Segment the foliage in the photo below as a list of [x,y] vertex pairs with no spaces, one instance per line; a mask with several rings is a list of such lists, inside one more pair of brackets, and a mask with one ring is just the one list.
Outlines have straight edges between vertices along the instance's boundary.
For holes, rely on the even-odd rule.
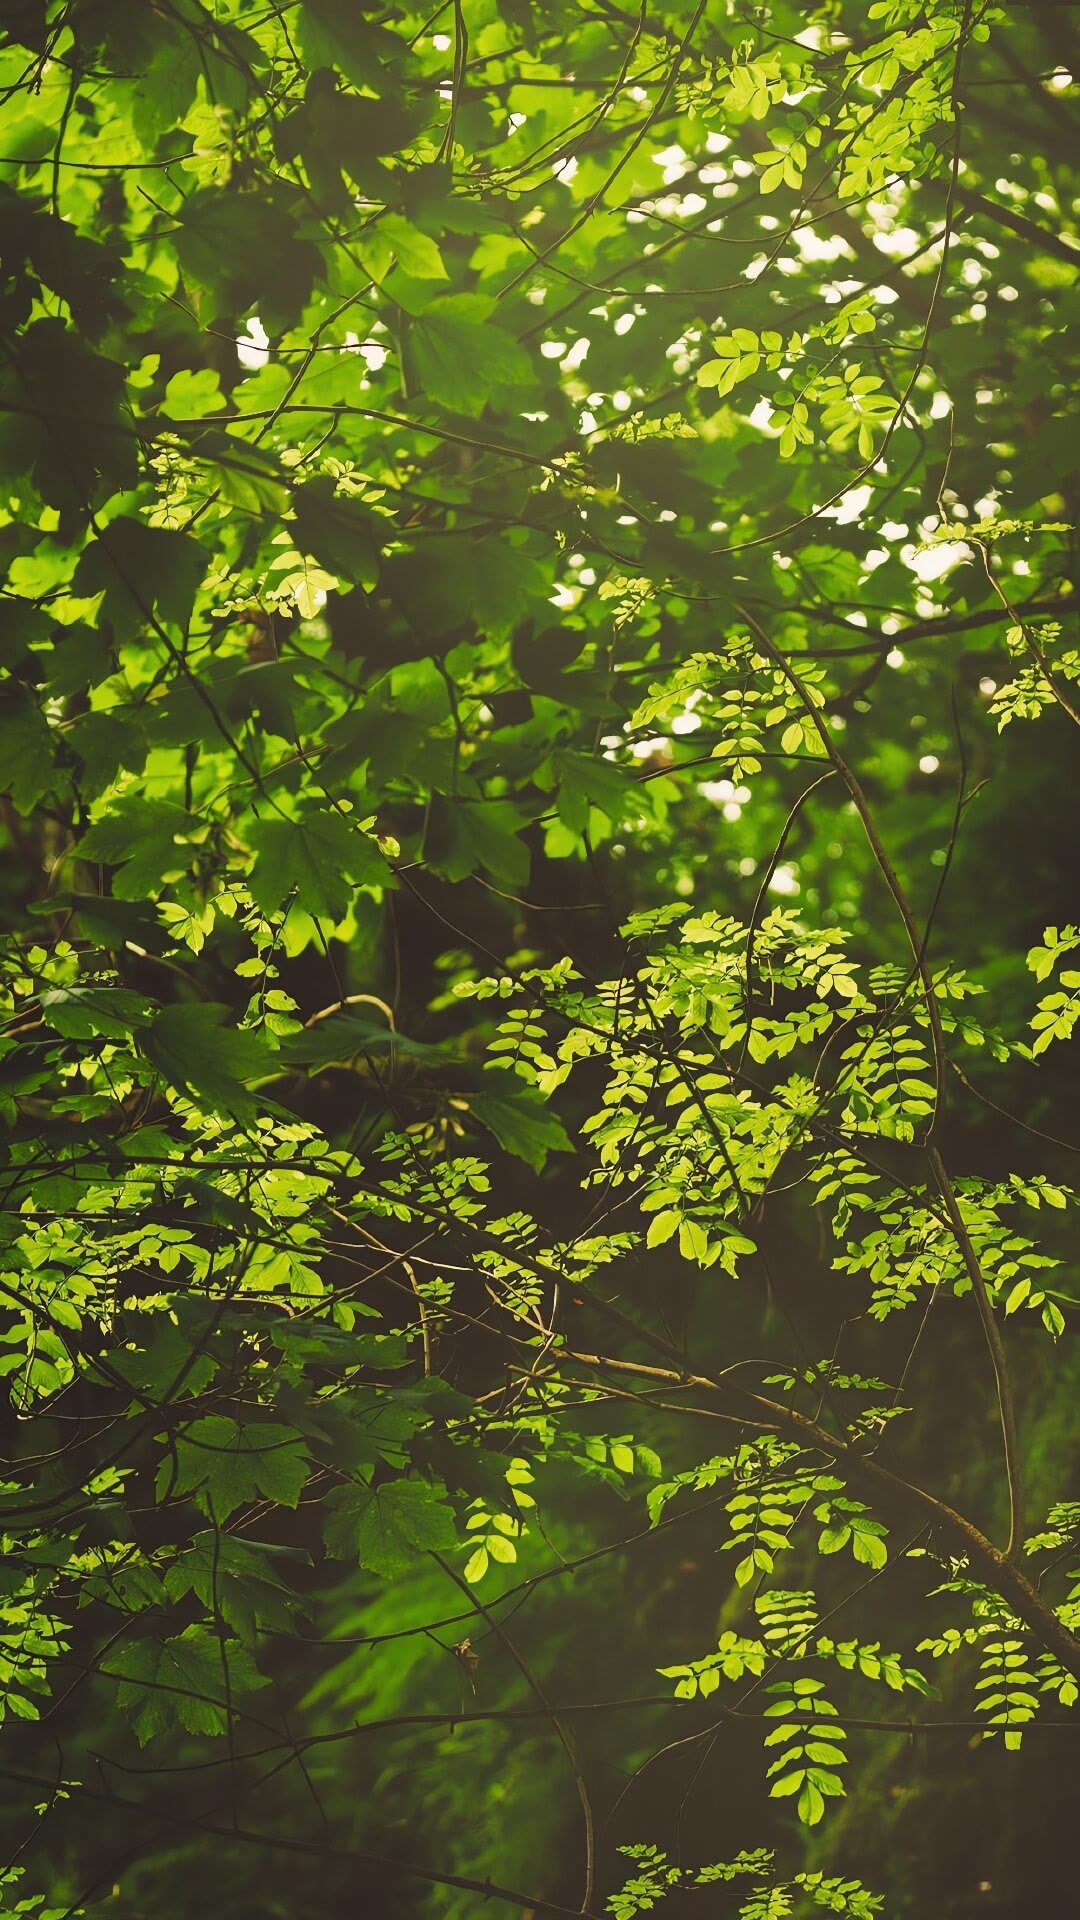
[[[0,1672],[8,1915],[186,1913],[435,1915],[683,1912],[961,1915],[1005,1863],[1001,1915],[1053,1909],[1068,1851],[1044,1838],[1080,1674],[1077,1508],[1067,1477],[1075,1327],[1076,832],[1059,801],[1076,769],[1075,437],[1065,410],[1075,274],[1068,99],[1077,46],[1063,10],[939,0],[663,7],[459,0],[430,14],[394,4],[19,0],[0,40],[0,555],[0,774],[6,870],[0,967],[0,1364],[7,1430]],[[929,1836],[962,1764],[984,1795],[962,1881]]]

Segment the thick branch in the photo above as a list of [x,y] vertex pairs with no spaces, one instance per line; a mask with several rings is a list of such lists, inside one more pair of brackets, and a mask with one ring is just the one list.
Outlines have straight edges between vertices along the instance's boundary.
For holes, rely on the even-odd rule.
[[1017,211],[979,193],[961,190],[958,196],[961,205],[966,211],[977,214],[1027,240],[1039,250],[1080,268],[1080,245],[1042,226]]

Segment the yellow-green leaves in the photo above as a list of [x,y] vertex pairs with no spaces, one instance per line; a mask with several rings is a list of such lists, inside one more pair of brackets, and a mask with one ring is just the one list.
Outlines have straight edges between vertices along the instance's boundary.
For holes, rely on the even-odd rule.
[[782,1750],[767,1768],[772,1798],[797,1796],[796,1809],[802,1824],[815,1827],[823,1817],[827,1798],[842,1796],[845,1788],[835,1768],[846,1761],[846,1731],[838,1719],[836,1708],[826,1697],[822,1680],[803,1676],[770,1685],[765,1691],[771,1696],[765,1717],[781,1721],[765,1736],[766,1749],[779,1746]]
[[741,327],[713,342],[715,358],[703,364],[698,373],[698,385],[716,388],[718,396],[723,396],[744,380],[753,376],[763,364],[770,371],[782,366],[784,357],[784,343],[781,335],[774,330],[767,330],[760,335],[748,328]]
[[722,1680],[740,1681],[747,1673],[760,1677],[765,1671],[767,1655],[765,1648],[760,1641],[748,1639],[726,1629],[720,1636],[716,1652],[692,1663],[656,1669],[663,1677],[676,1679],[674,1694],[677,1699],[708,1698],[718,1690]]
[[517,1562],[517,1542],[528,1530],[523,1516],[536,1507],[536,1499],[529,1490],[536,1477],[526,1457],[516,1455],[507,1467],[504,1476],[507,1492],[505,1505],[496,1505],[494,1500],[477,1499],[472,1502],[465,1523],[467,1557],[462,1575],[469,1584],[479,1584],[492,1565],[508,1566]]
[[759,122],[765,118],[771,101],[785,86],[779,55],[771,54],[760,58],[741,59],[732,65],[723,94],[725,105],[738,114]]
[[806,140],[793,140],[787,146],[755,154],[754,158],[760,168],[759,183],[762,194],[769,194],[784,184],[796,190],[801,187],[807,162],[807,143],[821,140],[819,129],[810,128]]
[[[1060,988],[1041,998],[1030,1026],[1036,1037],[1032,1046],[1033,1055],[1044,1053],[1053,1043],[1070,1039],[1080,1015],[1080,970],[1067,968],[1059,973]],[[1027,964],[1038,980],[1045,980],[1053,974],[1063,956],[1080,946],[1080,933],[1073,925],[1062,928],[1046,927],[1041,945],[1032,949],[1027,956]]]

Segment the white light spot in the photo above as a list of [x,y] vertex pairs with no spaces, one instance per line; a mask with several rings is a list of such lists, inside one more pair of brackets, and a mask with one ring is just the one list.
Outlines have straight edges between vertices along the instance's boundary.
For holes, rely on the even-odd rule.
[[265,365],[269,358],[269,338],[258,316],[253,316],[247,321],[246,334],[239,337],[236,343],[238,359],[242,365],[250,369],[258,369]]
[[687,170],[687,157],[683,149],[677,144],[652,155],[653,164],[663,169],[663,181],[666,186],[677,183]]
[[919,770],[925,774],[931,774],[938,770],[940,762],[937,756],[932,754],[925,754],[919,758]]
[[886,664],[893,669],[900,669],[905,663],[905,655],[899,647],[893,647],[888,653],[886,657]]
[[901,558],[919,580],[926,582],[939,580],[956,566],[970,561],[973,557],[971,548],[964,541],[944,541],[919,552],[910,543],[901,549]]
[[540,344],[541,355],[548,359],[559,360],[563,358],[567,351],[567,342],[545,341]]
[[786,862],[777,866],[768,883],[768,891],[785,896],[797,895],[800,890],[794,867]]
[[873,488],[868,483],[857,487],[847,490],[835,506],[824,510],[822,517],[830,517],[835,519],[838,525],[846,525],[858,520],[863,513],[873,497]]
[[991,697],[997,690],[997,683],[991,676],[982,676],[979,682],[979,690],[982,695],[987,698]]
[[919,245],[920,235],[910,227],[900,226],[888,231],[882,229],[875,232],[872,237],[874,246],[888,256],[899,257],[914,251]]
[[811,263],[820,262],[830,262],[840,258],[855,258],[852,249],[840,236],[818,233],[812,226],[795,231],[793,238],[796,246],[803,260]]

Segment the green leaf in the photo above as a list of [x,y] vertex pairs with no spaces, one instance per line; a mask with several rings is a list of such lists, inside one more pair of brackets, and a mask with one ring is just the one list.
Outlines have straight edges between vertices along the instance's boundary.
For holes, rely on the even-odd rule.
[[434,1486],[423,1480],[399,1478],[385,1481],[377,1487],[351,1487],[332,1497],[333,1510],[325,1529],[328,1549],[338,1558],[358,1560],[361,1566],[389,1580],[405,1573],[423,1553],[430,1550],[448,1550],[457,1543],[453,1512]]
[[186,196],[173,244],[184,275],[207,296],[208,317],[241,316],[256,306],[272,326],[288,327],[298,319],[324,264],[316,245],[301,236],[287,193],[281,188],[241,191],[234,187],[204,186]]
[[485,1077],[497,1091],[486,1090],[469,1096],[469,1112],[491,1133],[505,1150],[524,1161],[539,1173],[551,1152],[574,1152],[573,1145],[558,1117],[536,1092],[515,1076],[493,1073]]
[[393,68],[406,57],[406,44],[389,29],[368,19],[347,0],[306,0],[298,24],[303,47],[313,67],[336,65],[356,86],[379,90],[390,81]]
[[388,212],[379,220],[378,235],[390,244],[400,266],[405,273],[422,280],[448,280],[449,276],[438,247],[430,237],[402,216]]
[[121,900],[138,901],[156,893],[167,879],[186,872],[191,850],[178,844],[178,838],[190,825],[189,816],[178,804],[162,799],[146,799],[131,791],[115,799],[82,837],[78,848],[80,860],[119,866],[112,882],[112,891]]
[[289,1508],[295,1508],[311,1467],[301,1435],[291,1429],[270,1424],[243,1426],[227,1416],[209,1415],[185,1426],[159,1464],[156,1484],[158,1496],[191,1494],[198,1506],[219,1526],[239,1508],[261,1499]]
[[128,989],[103,985],[91,985],[49,989],[40,994],[42,1011],[48,1024],[65,1037],[85,1038],[97,1035],[120,1040],[131,1039],[133,1028],[145,1026],[154,1016],[156,1009],[144,996]]
[[175,420],[198,419],[221,409],[224,404],[218,374],[210,368],[182,369],[169,380],[159,409],[167,418]]
[[223,1640],[207,1626],[189,1626],[178,1636],[164,1641],[136,1640],[109,1653],[105,1670],[119,1678],[117,1705],[131,1716],[140,1746],[177,1723],[191,1734],[216,1735],[225,1732],[227,1723],[223,1661],[227,1661],[229,1696],[232,1701],[268,1684],[256,1669],[249,1653],[235,1640]]
[[9,793],[19,813],[29,814],[51,785],[53,777],[53,738],[51,730],[37,706],[24,690],[10,687],[0,695],[0,791]]
[[110,622],[117,639],[126,639],[152,625],[155,618],[182,629],[188,624],[197,591],[206,572],[209,557],[205,548],[190,535],[147,525],[122,514],[110,521],[83,553],[76,571],[75,588],[80,595],[103,594],[102,617]]
[[888,1551],[884,1540],[876,1533],[863,1526],[855,1525],[852,1530],[852,1552],[856,1561],[876,1569],[880,1569],[886,1566],[888,1561]]
[[378,579],[379,519],[357,498],[337,492],[337,484],[331,477],[321,476],[302,483],[293,490],[296,546],[335,574],[343,583],[371,590]]
[[139,1044],[147,1059],[173,1086],[190,1094],[199,1104],[240,1119],[252,1117],[257,1105],[242,1083],[267,1071],[274,1058],[263,1034],[227,1027],[228,1009],[220,1004],[197,1003],[169,1005],[158,1012],[150,1026],[139,1034]]
[[818,1551],[824,1555],[834,1554],[842,1550],[852,1538],[852,1528],[846,1525],[826,1526],[818,1536]]
[[682,1216],[677,1210],[667,1209],[654,1214],[650,1222],[646,1236],[646,1246],[651,1247],[664,1244],[674,1236],[680,1226]]
[[502,389],[518,387],[528,383],[531,369],[527,354],[493,317],[494,302],[480,294],[460,293],[438,297],[425,307],[424,313],[411,321],[407,336],[407,357],[413,380],[432,400],[458,413],[481,414],[490,399]]
[[825,1800],[818,1786],[808,1777],[801,1790],[797,1804],[797,1810],[800,1821],[807,1826],[813,1826],[819,1823],[825,1811]]
[[559,752],[552,756],[552,765],[558,785],[558,806],[560,817],[574,833],[583,833],[588,823],[589,809],[595,806],[615,823],[619,822],[634,798],[633,784],[624,771],[605,760],[567,752]]
[[300,906],[315,917],[338,921],[344,918],[360,884],[386,884],[391,876],[376,843],[345,815],[336,811],[310,808],[297,820],[268,815],[247,829],[254,858],[248,882],[253,899],[267,911],[277,911],[294,894]]

